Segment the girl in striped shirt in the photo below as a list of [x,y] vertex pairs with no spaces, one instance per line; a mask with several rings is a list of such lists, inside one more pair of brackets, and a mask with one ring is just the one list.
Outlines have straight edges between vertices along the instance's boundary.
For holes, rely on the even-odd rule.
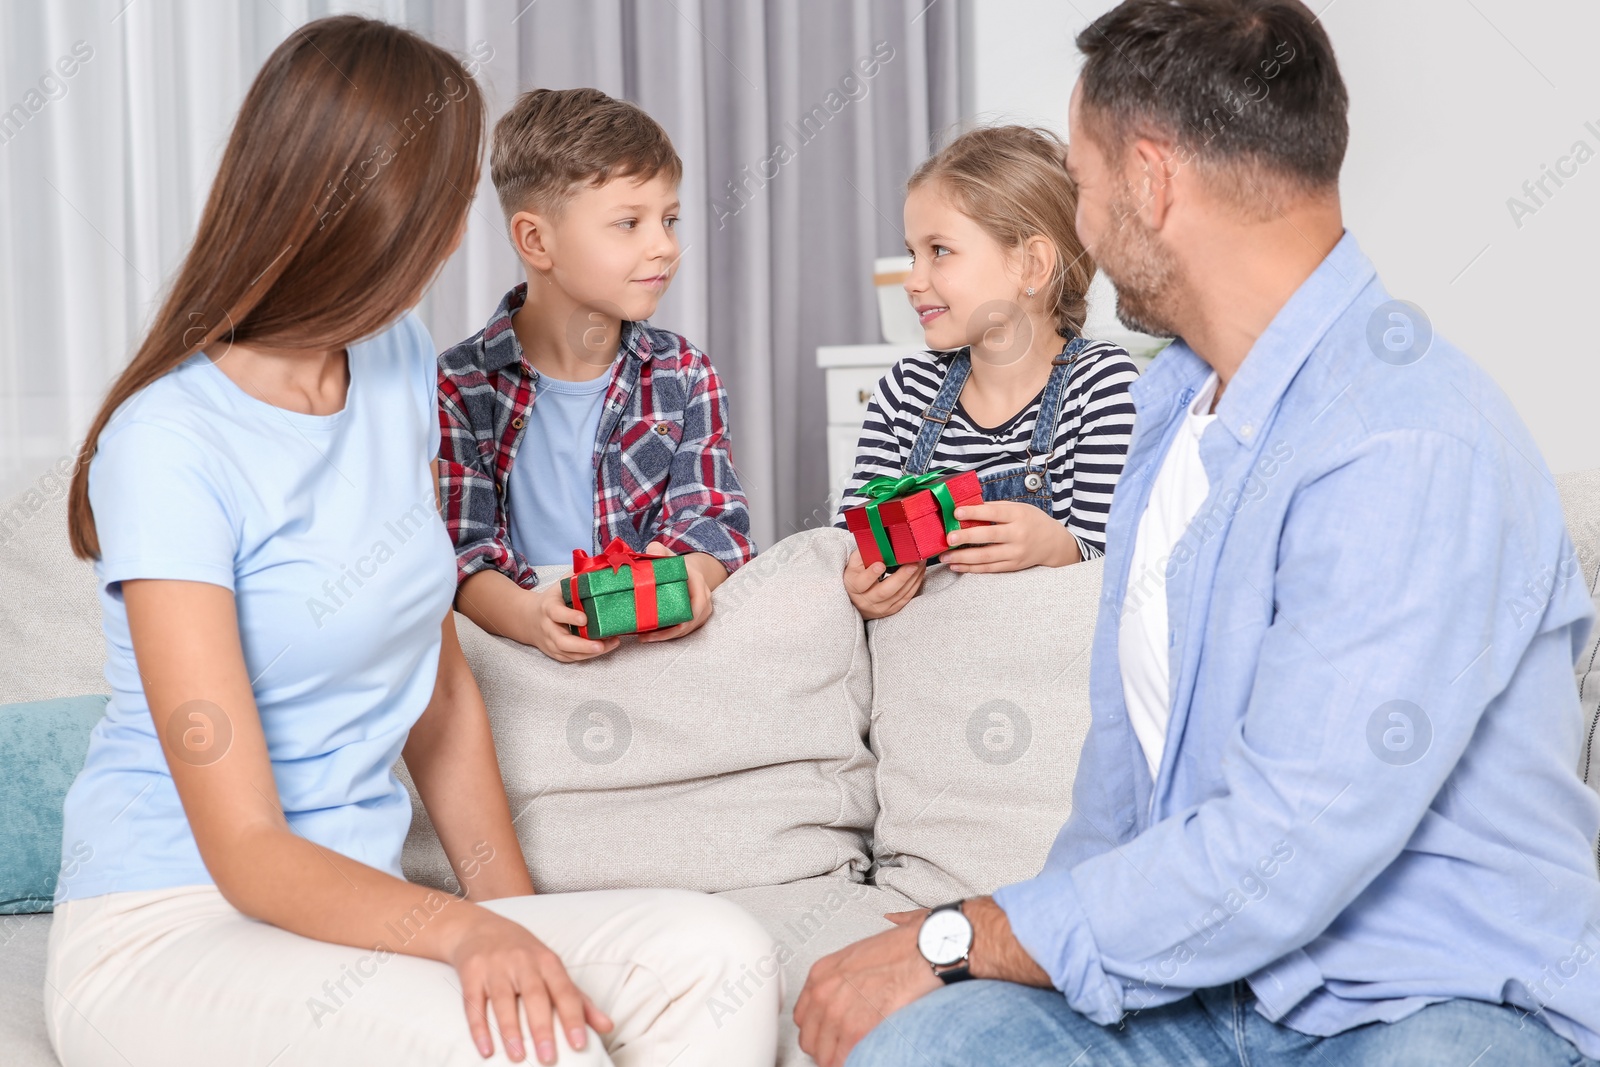
[[[953,531],[941,559],[957,571],[988,572],[1070,564],[1103,555],[1106,517],[1132,431],[1134,410],[1128,389],[1138,370],[1120,346],[1082,338],[1087,290],[1095,268],[1075,230],[1076,190],[1064,167],[1065,145],[1048,130],[1010,125],[969,130],[919,167],[909,182],[903,218],[913,267],[904,287],[921,320],[930,351],[902,358],[879,383],[866,412],[855,467],[839,510],[866,503],[859,490],[874,475],[919,474],[934,468],[978,471],[985,503],[956,508],[956,518],[995,524]],[[845,588],[865,619],[897,613],[921,588],[926,564],[903,565],[887,576],[882,562],[866,567],[856,551],[844,571]]]

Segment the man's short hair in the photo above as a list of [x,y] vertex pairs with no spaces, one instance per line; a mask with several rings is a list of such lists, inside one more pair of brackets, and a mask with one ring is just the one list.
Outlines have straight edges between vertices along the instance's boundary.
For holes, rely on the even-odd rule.
[[1348,98],[1329,39],[1313,14],[1298,0],[1126,0],[1082,30],[1075,43],[1086,58],[1081,74],[1080,124],[1112,161],[1121,160],[1129,143],[1141,137],[1172,142],[1181,166],[1192,162],[1242,200],[1260,180],[1308,193],[1334,191],[1348,143]]
[[538,89],[523,94],[495,125],[491,153],[491,175],[506,219],[522,209],[557,215],[580,186],[599,186],[614,177],[632,177],[645,181],[664,174],[675,184],[681,181],[682,163],[663,127],[640,108],[591,87],[565,90]]

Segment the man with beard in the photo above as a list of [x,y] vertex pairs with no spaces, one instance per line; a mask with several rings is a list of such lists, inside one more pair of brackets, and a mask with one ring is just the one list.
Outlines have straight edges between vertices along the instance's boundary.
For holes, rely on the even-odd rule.
[[1069,168],[1079,185],[1078,232],[1119,291],[1119,317],[1130,327],[1177,338],[1132,388],[1137,415],[1125,472],[1109,514],[1106,570],[1091,667],[1092,723],[1075,776],[1072,813],[1038,876],[987,895],[892,917],[897,927],[818,961],[795,1009],[801,1045],[823,1067],[974,1065],[1502,1065],[1595,1063],[1600,1053],[1600,886],[1594,859],[1600,801],[1575,774],[1583,727],[1572,667],[1594,618],[1550,473],[1501,390],[1413,306],[1391,298],[1342,220],[1336,181],[1347,143],[1347,96],[1326,34],[1299,0],[1127,0],[1076,38],[1087,59],[1069,104]]

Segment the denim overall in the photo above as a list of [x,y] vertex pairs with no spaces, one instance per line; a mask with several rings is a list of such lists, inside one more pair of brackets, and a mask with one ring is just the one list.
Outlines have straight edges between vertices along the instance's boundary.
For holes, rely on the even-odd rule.
[[[1020,465],[980,474],[979,479],[984,501],[1019,501],[1031,504],[1051,515],[1053,502],[1048,467],[1062,410],[1073,368],[1088,343],[1082,336],[1071,339],[1053,360],[1051,373],[1040,399],[1039,413],[1026,460]],[[939,391],[925,413],[918,435],[902,473],[921,474],[927,471],[937,441],[957,402],[971,369],[970,349],[965,349],[955,356]]]

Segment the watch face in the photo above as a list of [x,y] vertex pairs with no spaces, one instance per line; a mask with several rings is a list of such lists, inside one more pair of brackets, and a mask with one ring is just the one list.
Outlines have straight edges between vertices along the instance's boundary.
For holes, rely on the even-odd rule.
[[921,925],[918,940],[919,951],[930,964],[937,966],[952,964],[968,955],[972,939],[972,926],[958,908],[930,913]]

